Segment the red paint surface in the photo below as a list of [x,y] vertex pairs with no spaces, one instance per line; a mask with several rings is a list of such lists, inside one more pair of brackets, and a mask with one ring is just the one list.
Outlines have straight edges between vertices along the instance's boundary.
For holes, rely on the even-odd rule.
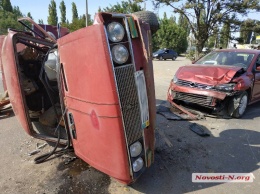
[[18,74],[16,64],[14,50],[13,45],[13,41],[12,39],[15,33],[14,32],[10,32],[7,36],[3,46],[2,58],[2,62],[4,71],[4,75],[6,82],[7,89],[9,94],[10,101],[15,114],[19,122],[27,133],[32,136],[29,125],[27,117],[25,111],[25,105],[23,101],[23,97],[21,91]]
[[180,67],[176,74],[177,78],[183,80],[199,83],[210,85],[215,85],[229,83],[236,73],[237,71],[241,69],[241,67],[222,66],[218,66],[196,65],[190,65],[186,66]]
[[76,154],[88,163],[99,170],[109,175],[126,183],[131,182],[129,166],[124,132],[119,104],[112,66],[108,49],[103,25],[94,25],[77,31],[67,35],[59,40],[58,43],[60,57],[60,61],[63,65],[68,88],[68,90],[65,95],[68,111],[73,114],[76,128],[77,138],[73,140],[73,144]]

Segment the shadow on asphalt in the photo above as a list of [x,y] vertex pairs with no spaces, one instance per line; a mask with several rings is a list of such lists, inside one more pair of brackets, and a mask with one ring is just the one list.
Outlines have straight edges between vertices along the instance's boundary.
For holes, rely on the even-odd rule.
[[[201,137],[189,130],[189,126],[192,122],[184,121],[167,121],[162,115],[157,115],[157,126],[165,135],[174,147],[169,147],[162,139],[156,140],[156,144],[155,161],[154,165],[143,174],[136,183],[132,185],[132,189],[145,193],[180,193],[191,192],[215,186],[224,183],[192,183],[192,173],[249,173],[259,169],[258,163],[260,162],[260,132],[240,128],[220,129],[211,128],[206,131],[210,133],[210,137]],[[250,106],[244,119],[251,119],[258,116],[259,112],[255,115],[250,113],[256,112],[257,106]],[[210,131],[219,130],[219,135],[215,137]]]

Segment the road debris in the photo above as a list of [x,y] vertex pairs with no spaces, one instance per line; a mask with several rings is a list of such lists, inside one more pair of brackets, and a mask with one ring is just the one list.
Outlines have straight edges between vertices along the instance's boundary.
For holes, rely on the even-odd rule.
[[157,114],[161,114],[163,116],[168,120],[182,120],[182,118],[171,112],[170,108],[165,106],[161,104],[158,106],[157,107]]
[[45,143],[41,145],[40,146],[38,142],[36,145],[36,149],[40,149],[44,148],[47,144],[48,143]]
[[42,150],[37,149],[35,150],[34,150],[28,153],[29,157],[30,156],[34,155],[40,152]]
[[191,131],[192,131],[197,134],[203,137],[206,137],[211,135],[207,133],[206,133],[204,129],[202,128],[203,127],[195,123],[192,123],[189,127]]

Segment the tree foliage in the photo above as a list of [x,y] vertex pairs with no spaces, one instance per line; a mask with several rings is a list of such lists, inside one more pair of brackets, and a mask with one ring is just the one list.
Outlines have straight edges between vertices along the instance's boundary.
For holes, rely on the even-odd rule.
[[61,22],[62,24],[66,23],[66,6],[64,0],[62,0],[59,7],[60,8],[61,18]]
[[101,12],[101,11],[105,12],[118,13],[122,13],[129,14],[134,12],[141,11],[143,10],[141,6],[137,2],[130,0],[126,1],[121,1],[121,3],[117,3],[116,5],[111,5],[108,7],[103,8],[102,10],[100,7],[98,11]]
[[19,18],[23,16],[23,15],[20,10],[18,6],[16,6],[12,7],[11,2],[6,0],[2,0],[1,2],[0,0],[0,35],[7,34],[8,27],[9,28],[11,28],[21,30],[23,29],[23,26],[18,23],[17,20]]
[[228,43],[230,38],[231,38],[230,25],[229,23],[224,23],[224,24],[220,32],[219,47],[226,48],[228,47]]
[[2,9],[9,12],[13,12],[13,8],[11,4],[10,0],[1,0],[0,2]]
[[56,3],[55,0],[51,0],[51,1],[48,8],[49,12],[49,15],[47,21],[48,19],[48,24],[56,26],[58,22],[57,11],[56,7]]
[[173,49],[178,53],[182,53],[186,51],[188,46],[187,38],[187,34],[184,28],[176,24],[175,20],[171,16],[168,20],[166,13],[164,13],[164,18],[159,21],[160,23],[160,28],[156,33],[153,38],[154,41],[153,44],[154,49],[162,48],[166,48]]
[[[157,6],[161,4],[166,5],[172,7],[174,12],[182,14],[186,18],[188,22],[192,32],[196,40],[195,43],[197,51],[197,56],[201,51],[209,37],[213,34],[214,29],[216,25],[223,24],[222,22],[229,23],[232,30],[238,31],[240,22],[239,16],[245,16],[252,10],[259,10],[259,0],[206,0],[154,0],[155,5]],[[141,0],[137,0],[138,2],[143,1]]]
[[256,43],[255,42],[256,35],[259,35],[260,33],[260,21],[250,19],[246,19],[248,20],[243,21],[240,28],[240,36],[239,43],[244,44]]
[[72,3],[72,23],[76,22],[79,18],[78,15],[78,13],[76,5],[73,1]]

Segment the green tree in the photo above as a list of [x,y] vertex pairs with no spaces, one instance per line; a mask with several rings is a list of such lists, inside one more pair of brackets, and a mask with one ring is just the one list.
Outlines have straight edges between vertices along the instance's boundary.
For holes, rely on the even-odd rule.
[[48,7],[49,11],[49,15],[47,20],[48,22],[48,24],[56,26],[58,22],[57,11],[56,6],[56,2],[53,0],[51,0],[50,4],[49,5],[49,9]]
[[28,12],[27,14],[27,18],[28,17],[32,19],[34,18],[32,17],[30,12]]
[[10,0],[2,0],[0,1],[2,9],[9,12],[13,12],[13,8],[11,3]]
[[41,19],[39,19],[38,22],[40,24],[44,24],[43,20]]
[[0,35],[7,34],[7,32],[8,28],[11,28],[21,30],[23,29],[23,26],[18,23],[20,22],[17,22],[17,15],[11,12],[6,11],[2,10],[0,10]]
[[251,40],[251,38],[252,37],[253,38],[252,41],[255,41],[255,37],[253,35],[253,37],[251,36],[254,34],[259,34],[260,32],[260,30],[259,21],[254,20],[250,19],[248,19],[244,21],[243,22],[240,27],[240,36],[239,43],[244,44],[249,44]]
[[[224,22],[229,23],[232,29],[238,26],[241,21],[238,16],[246,16],[250,11],[255,10],[259,10],[260,6],[259,4],[259,0],[206,0],[154,0],[156,6],[163,4],[171,7],[175,13],[180,13],[186,18],[188,22],[192,32],[196,40],[195,44],[197,52],[196,53],[196,57],[198,57],[208,39],[213,33],[215,26]],[[144,0],[136,0],[139,2]]]
[[230,37],[231,39],[230,34],[230,24],[228,23],[224,23],[224,24],[220,32],[220,44],[219,46],[223,48],[227,48]]
[[64,0],[62,0],[59,7],[60,8],[61,16],[61,22],[62,24],[66,23],[66,6]]
[[14,16],[15,14],[17,17],[18,18],[23,16],[22,12],[20,11],[19,6],[14,6],[13,9]]
[[180,54],[186,51],[188,46],[187,37],[186,31],[181,27],[176,24],[171,18],[169,20],[165,12],[164,15],[163,19],[160,20],[160,28],[156,33],[154,36],[154,38],[155,42],[153,43],[154,49],[158,48],[158,46],[161,48],[169,48],[173,49],[178,53]]
[[72,3],[72,23],[76,22],[79,18],[78,17],[78,13],[76,5],[73,1]]
[[190,30],[190,29],[188,21],[183,15],[184,14],[180,14],[179,17],[178,21],[178,25],[184,29],[188,37]]
[[111,5],[108,7],[106,7],[102,9],[99,8],[99,12],[101,11],[106,12],[119,13],[123,13],[127,14],[139,11],[142,11],[143,10],[139,4],[140,3],[130,0],[126,1],[121,1],[121,5],[120,3],[118,3],[115,5]]

